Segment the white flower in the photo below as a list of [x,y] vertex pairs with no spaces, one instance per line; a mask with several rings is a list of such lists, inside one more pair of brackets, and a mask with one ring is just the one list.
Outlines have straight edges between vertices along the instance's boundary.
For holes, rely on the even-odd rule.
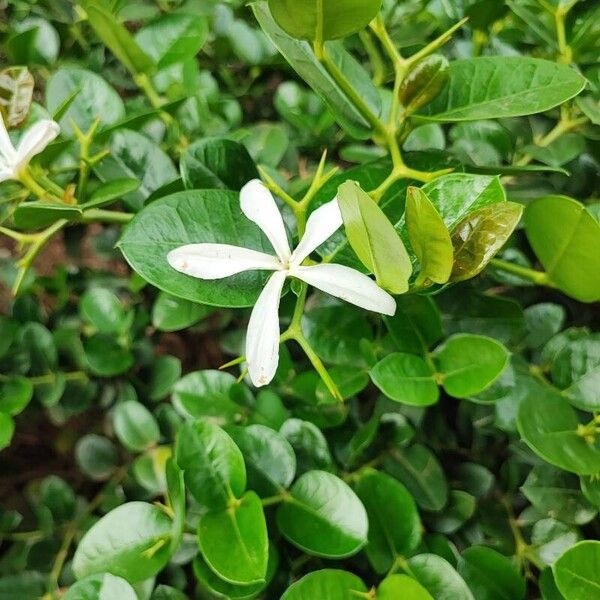
[[49,143],[55,139],[60,131],[59,125],[54,121],[47,119],[39,120],[28,129],[21,138],[16,148],[12,144],[3,120],[0,116],[0,182],[11,179],[18,180],[21,172],[28,164],[35,155],[43,151]]
[[284,282],[287,277],[295,277],[318,289],[363,308],[392,316],[396,309],[395,300],[371,279],[358,271],[338,264],[323,264],[303,266],[302,262],[342,225],[342,218],[336,198],[316,209],[308,219],[305,233],[296,249],[292,252],[289,245],[282,217],[272,195],[259,180],[252,180],[243,187],[240,193],[240,205],[245,216],[260,227],[273,246],[276,256],[250,249],[230,245],[211,243],[189,244],[168,252],[168,263],[178,271],[204,280],[221,279],[247,270],[266,270],[274,272],[266,284],[255,305],[250,318],[246,340],[246,358],[250,377],[254,385],[258,387],[268,384],[274,378],[279,358],[279,343],[280,333],[278,311]]

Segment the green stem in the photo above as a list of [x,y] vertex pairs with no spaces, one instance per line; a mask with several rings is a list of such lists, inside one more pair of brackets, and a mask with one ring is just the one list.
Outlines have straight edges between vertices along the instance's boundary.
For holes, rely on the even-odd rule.
[[494,267],[529,280],[538,285],[549,287],[556,287],[550,279],[547,273],[525,267],[500,259],[495,258],[490,261],[490,265]]
[[377,47],[368,31],[362,30],[359,34],[360,39],[366,51],[373,69],[373,82],[375,86],[380,86],[385,82],[386,72],[384,61]]
[[123,212],[100,209],[87,209],[84,213],[80,221],[86,223],[96,222],[113,223],[124,224],[129,222],[134,216],[133,214]]
[[21,183],[36,196],[41,200],[49,201],[50,200],[62,202],[62,198],[57,197],[40,185],[32,175],[29,167],[25,167],[19,174],[18,176]]
[[[134,80],[136,84],[145,94],[153,108],[160,109],[164,104],[163,100],[155,89],[150,78],[145,73],[140,73],[134,76]],[[160,117],[166,125],[171,125],[173,122],[173,117],[164,111],[159,112]]]

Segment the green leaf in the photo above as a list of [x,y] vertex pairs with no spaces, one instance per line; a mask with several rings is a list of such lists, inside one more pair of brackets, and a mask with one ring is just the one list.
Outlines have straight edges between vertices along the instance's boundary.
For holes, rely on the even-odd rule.
[[135,211],[140,210],[148,198],[154,191],[177,178],[177,172],[169,156],[155,143],[141,133],[121,128],[110,137],[109,148],[110,154],[94,167],[94,171],[102,181],[106,182],[121,178],[134,178],[140,181],[139,187],[123,196],[123,200],[126,206]]
[[92,208],[98,208],[107,206],[115,202],[125,196],[137,190],[140,186],[140,181],[136,178],[125,177],[121,178],[117,178],[99,185],[90,196],[89,200],[79,206],[85,210]]
[[566,65],[536,58],[507,56],[496,56],[492,57],[481,57],[452,61],[449,68],[449,83],[438,97],[420,114],[416,118],[429,121],[450,122],[513,117],[537,113],[546,111],[576,96],[585,87],[586,81],[577,71]]
[[296,470],[296,457],[290,444],[283,435],[266,426],[255,424],[244,427],[229,427],[227,431],[243,454],[245,462],[249,487],[263,497],[276,495],[290,486],[294,478]]
[[152,309],[152,323],[159,331],[170,332],[188,328],[207,316],[212,312],[213,308],[174,296],[160,290]]
[[327,40],[346,37],[366,27],[369,23],[378,13],[382,5],[382,0],[341,0],[334,2],[330,2],[318,0],[269,0],[268,5],[274,19],[280,27],[293,37],[310,41],[318,40]]
[[198,532],[200,550],[208,566],[222,579],[233,584],[248,585],[264,581],[267,572],[268,550],[268,539],[265,518],[260,498],[255,493],[250,491],[232,505],[220,511],[210,511],[201,516]]
[[525,581],[519,573],[509,558],[490,548],[482,546],[471,546],[464,551],[458,563],[458,571],[470,588],[477,600],[521,600],[525,599],[526,588]]
[[430,516],[428,522],[433,530],[448,535],[454,533],[458,530],[475,514],[476,504],[475,497],[461,490],[451,490],[449,495],[448,502],[441,513],[436,513]]
[[122,24],[117,21],[113,14],[99,3],[88,0],[83,0],[83,4],[90,24],[100,39],[111,51],[116,57],[133,75],[150,73],[154,69],[154,64],[150,57],[141,49],[129,32]]
[[174,13],[163,15],[143,27],[136,33],[135,40],[139,46],[157,65],[160,70],[178,63],[194,58],[207,40],[209,31],[206,19],[201,16],[190,13]]
[[401,598],[404,600],[434,600],[427,590],[417,581],[408,575],[399,574],[395,574],[385,578],[380,584],[377,589],[376,600],[397,600]]
[[484,336],[465,334],[456,334],[447,339],[445,343],[436,349],[434,356],[439,371],[442,377],[442,383],[446,392],[455,398],[465,398],[480,393],[493,383],[501,374],[507,366],[509,358],[509,353],[505,347],[495,340]]
[[425,446],[419,444],[415,444],[407,448],[393,448],[384,459],[384,467],[387,472],[404,484],[416,501],[420,508],[430,511],[440,511],[445,505],[448,498],[448,485],[443,471],[435,455]]
[[204,281],[179,273],[170,267],[166,258],[169,251],[186,244],[208,242],[236,245],[269,253],[274,251],[258,227],[244,217],[240,211],[238,193],[222,190],[194,190],[174,194],[153,202],[137,215],[126,228],[118,245],[130,265],[146,280],[164,291],[181,298],[214,306],[244,307],[254,305],[266,276],[257,272],[248,272],[216,281]]
[[248,181],[259,177],[255,164],[245,147],[240,143],[224,138],[206,138],[196,142],[187,148],[181,158],[180,166],[181,174],[186,189],[227,189],[239,191]]
[[102,77],[91,71],[76,67],[63,67],[54,73],[49,80],[46,87],[46,107],[52,115],[69,97],[76,93],[68,108],[59,120],[62,135],[73,137],[74,133],[71,124],[72,119],[82,131],[88,131],[97,118],[100,123],[100,128],[117,123],[125,117],[125,110],[123,102],[118,94]]
[[216,510],[224,509],[232,499],[241,498],[246,486],[246,474],[243,456],[239,449],[228,434],[218,426],[206,421],[200,420],[184,424],[178,433],[175,452],[177,463],[184,472],[186,486],[189,491],[200,504]]
[[465,582],[449,563],[445,559],[433,554],[420,554],[407,560],[411,575],[435,598],[439,600],[475,600],[475,599]]
[[207,370],[188,373],[173,386],[172,401],[177,411],[186,418],[193,419],[201,417],[207,417],[214,423],[222,425],[239,422],[244,415],[244,408],[233,401],[233,394],[237,384],[234,376],[227,372],[214,370]]
[[481,208],[464,218],[455,228],[452,232],[452,243],[454,250],[454,263],[452,269],[451,281],[455,282],[469,279],[479,274],[510,237],[520,220],[523,209],[521,205],[510,202],[503,202]]
[[76,220],[82,216],[83,212],[81,207],[43,200],[20,203],[14,212],[13,216],[14,222],[16,227],[22,229],[38,229],[49,225],[61,219],[65,219],[69,221]]
[[114,471],[118,464],[118,451],[114,444],[107,438],[90,432],[79,439],[75,447],[75,458],[78,466],[89,478],[96,480],[103,480],[108,478]]
[[0,451],[10,445],[11,440],[14,433],[15,425],[13,418],[8,414],[0,412]]
[[600,280],[597,275],[600,264],[600,223],[588,212],[583,204],[564,196],[548,196],[534,200],[528,205],[524,216],[525,228],[528,240],[551,280],[565,293],[582,302],[594,302],[600,300]]
[[281,600],[314,600],[318,599],[337,600],[351,600],[366,594],[367,588],[362,580],[355,575],[346,571],[334,569],[325,569],[309,573],[291,585],[282,596]]
[[100,333],[109,334],[116,334],[126,329],[128,324],[129,320],[118,297],[110,291],[103,288],[92,288],[85,293],[80,299],[79,309],[83,319],[95,327]]
[[360,477],[355,488],[356,493],[364,505],[367,512],[369,522],[368,541],[366,552],[370,562],[377,573],[387,573],[399,556],[409,556],[420,543],[422,526],[415,502],[406,488],[400,483],[385,473],[370,470]]
[[285,437],[292,447],[297,460],[297,473],[301,474],[315,469],[330,470],[333,462],[326,438],[318,427],[310,422],[295,418],[285,420],[280,429],[280,433]]
[[138,501],[122,504],[104,516],[87,531],[77,548],[73,561],[73,570],[78,579],[82,579],[90,575],[107,572],[125,579],[132,584],[154,576],[165,566],[171,556],[169,544],[171,537],[172,521],[164,512],[154,505]]
[[5,413],[9,415],[14,416],[22,412],[32,399],[34,388],[32,381],[22,376],[14,375],[7,377],[5,381],[0,382],[0,412]]
[[109,573],[99,573],[87,577],[71,586],[67,592],[63,597],[63,600],[103,600],[106,598],[117,598],[120,600],[139,600],[133,587],[123,578],[114,576]]
[[149,448],[157,443],[160,437],[160,432],[158,426],[152,414],[144,405],[134,400],[130,400],[121,403],[116,406],[113,413],[113,424],[115,432],[120,442],[128,449],[134,452],[141,452]]
[[553,564],[565,551],[576,543],[582,538],[577,528],[551,518],[538,520],[532,528],[531,537],[531,544],[536,554],[543,563],[549,565]]
[[581,525],[588,523],[596,516],[596,508],[591,505],[583,495],[580,489],[579,481],[576,476],[561,470],[556,469],[547,464],[535,465],[520,488],[522,492],[540,514],[548,516],[568,524]]
[[566,399],[555,393],[546,392],[528,396],[521,403],[518,414],[517,423],[520,435],[531,449],[549,463],[568,471],[581,475],[594,475],[600,473],[600,449],[586,441],[583,436],[577,433],[579,421],[575,412]]
[[114,336],[105,336],[101,334],[96,334],[85,340],[84,345],[85,359],[90,370],[96,375],[103,377],[112,377],[123,373],[129,370],[134,364],[134,356],[128,349],[121,346],[117,341]]
[[428,406],[436,403],[439,399],[439,392],[434,373],[429,365],[419,356],[403,353],[394,353],[388,355],[374,366],[369,374],[373,382],[387,397],[398,402],[415,406]]
[[148,384],[148,392],[150,400],[156,401],[164,399],[171,391],[174,385],[179,379],[181,375],[181,363],[180,359],[174,356],[165,355],[157,358],[153,364],[150,378]]
[[448,71],[449,63],[445,56],[438,54],[431,54],[416,63],[406,75],[401,84],[399,90],[399,97],[407,115],[411,114],[420,108],[430,103],[442,90],[446,86],[449,76]]
[[411,245],[419,262],[420,270],[416,285],[432,282],[442,284],[447,282],[452,270],[453,250],[449,232],[436,209],[422,189],[410,186],[407,191],[405,214],[406,224]]
[[[331,110],[336,119],[345,130],[354,137],[361,139],[368,139],[372,133],[370,124],[357,109],[345,90],[336,83],[317,59],[310,44],[290,37],[275,21],[265,0],[251,4],[255,16],[262,29],[299,76],[312,88]],[[381,113],[381,99],[369,76],[360,64],[336,42],[330,42],[325,45],[326,50],[376,116]]]
[[330,558],[343,558],[355,554],[367,543],[368,518],[365,509],[356,495],[342,480],[331,474],[323,471],[310,471],[301,476],[294,484],[277,512],[277,525],[286,539],[308,554]]
[[389,220],[373,200],[360,187],[356,182],[348,181],[339,187],[337,196],[344,223],[345,230],[352,248],[365,266],[376,275],[377,284],[395,294],[405,293],[408,289],[408,280],[412,272],[412,265],[403,243]]
[[600,592],[600,542],[589,540],[578,543],[564,553],[552,567],[557,587],[567,600],[588,600],[597,596]]

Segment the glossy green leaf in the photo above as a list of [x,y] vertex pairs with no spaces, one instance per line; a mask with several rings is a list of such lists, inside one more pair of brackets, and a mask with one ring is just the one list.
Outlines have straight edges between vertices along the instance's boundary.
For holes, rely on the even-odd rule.
[[114,336],[106,336],[102,334],[96,334],[85,340],[84,345],[85,359],[90,370],[96,375],[103,377],[112,377],[123,373],[129,370],[134,364],[134,358],[129,349],[120,345]]
[[310,422],[295,418],[285,420],[280,429],[280,433],[285,437],[292,447],[297,460],[297,470],[299,474],[316,469],[325,470],[331,469],[333,461],[331,455],[325,436],[317,426]]
[[133,74],[146,74],[152,71],[154,65],[151,59],[139,46],[129,32],[115,17],[111,12],[98,2],[84,0],[82,3],[85,9],[90,24],[98,36],[124,66]]
[[194,190],[174,194],[153,202],[137,215],[126,228],[119,242],[119,246],[129,264],[145,279],[160,289],[181,298],[210,305],[240,307],[253,305],[262,289],[264,275],[257,272],[248,272],[216,281],[204,281],[179,273],[170,267],[166,258],[169,251],[185,244],[208,242],[231,244],[271,253],[273,249],[257,227],[243,216],[239,207],[238,194],[223,190]]
[[583,436],[577,433],[579,421],[575,412],[566,399],[557,394],[547,392],[543,394],[531,395],[522,402],[518,414],[517,423],[520,434],[529,447],[546,461],[560,468],[581,475],[594,475],[600,473],[600,449],[586,441]]
[[388,355],[374,366],[369,373],[372,380],[379,389],[389,398],[398,402],[415,406],[428,406],[436,403],[439,398],[439,391],[435,378],[435,374],[425,360],[419,356],[403,353],[394,353]]
[[384,473],[372,470],[361,476],[355,488],[356,493],[364,505],[369,519],[368,543],[366,547],[366,553],[373,568],[379,573],[387,573],[398,557],[410,555],[419,544],[421,537],[421,523],[415,502],[406,488],[392,477]]
[[181,158],[180,167],[182,177],[186,189],[222,189],[239,190],[249,181],[258,177],[258,173],[255,165],[246,148],[240,143],[224,138],[207,138],[198,141],[187,148]]
[[565,293],[582,302],[592,302],[600,300],[600,281],[596,275],[600,266],[600,225],[586,209],[583,204],[564,196],[548,196],[535,200],[527,206],[524,218],[526,234],[533,249],[546,271],[550,279]]
[[342,0],[333,3],[316,0],[268,0],[269,7],[274,19],[287,33],[296,38],[312,41],[317,40],[329,40],[348,36],[366,27],[379,11],[381,6],[381,0]]
[[118,465],[118,452],[116,446],[107,438],[90,432],[78,440],[75,449],[75,458],[80,469],[89,477],[95,480],[102,480],[108,478]]
[[[298,74],[319,96],[328,106],[337,120],[348,133],[360,139],[365,139],[371,136],[371,126],[357,109],[345,90],[338,85],[317,59],[310,44],[290,37],[274,20],[266,1],[260,1],[252,4],[255,16],[264,32]],[[367,73],[354,58],[335,42],[324,45],[332,58],[356,88],[373,113],[378,116],[381,110],[381,100]]]
[[352,248],[366,267],[374,273],[378,284],[394,294],[405,293],[408,289],[408,280],[412,272],[412,265],[403,243],[393,226],[383,212],[371,198],[354,182],[348,181],[339,187],[337,196],[344,223],[345,230]]
[[119,506],[104,516],[88,530],[77,547],[73,561],[73,570],[79,579],[95,574],[107,572],[125,579],[132,584],[154,576],[165,566],[169,559],[172,522],[165,512],[153,505],[143,502],[129,502]]
[[157,424],[152,414],[144,405],[134,400],[130,400],[117,405],[113,413],[113,425],[117,436],[120,442],[130,450],[136,452],[140,452],[147,449],[158,442],[160,434]]
[[128,318],[124,310],[118,297],[110,291],[102,288],[94,288],[87,291],[80,299],[80,312],[84,320],[93,326],[100,332],[106,334],[115,334],[124,330],[128,323]]
[[352,600],[358,596],[364,595],[367,591],[365,584],[359,577],[349,572],[335,569],[322,569],[324,570],[314,571],[306,575],[291,585],[282,596],[281,600],[312,600],[318,598],[330,600]]
[[470,214],[457,224],[452,233],[452,243],[454,250],[454,263],[452,269],[451,281],[462,281],[473,277],[480,273],[505,243],[519,223],[523,209],[521,205],[510,202],[502,202],[482,208]]
[[239,422],[244,414],[244,408],[233,400],[234,391],[237,385],[236,380],[230,373],[214,370],[189,372],[173,386],[172,401],[177,411],[186,418],[193,419],[204,417],[211,419],[214,423],[222,425]]
[[411,245],[419,262],[420,269],[416,285],[432,282],[442,284],[447,282],[452,270],[453,250],[449,232],[438,212],[422,189],[414,187],[408,187],[405,212],[406,224]]
[[525,580],[519,573],[509,558],[490,548],[482,546],[472,546],[464,551],[458,563],[458,571],[470,588],[474,596],[478,600],[524,600],[526,591]]
[[178,434],[175,451],[177,464],[184,472],[186,487],[199,503],[215,510],[223,510],[233,498],[241,498],[246,486],[246,472],[242,454],[229,435],[219,427],[207,421],[199,420],[184,424]]
[[140,182],[139,188],[124,195],[123,202],[131,209],[137,211],[141,209],[150,195],[160,187],[177,179],[177,172],[169,156],[155,143],[145,136],[137,132],[121,128],[110,137],[109,146],[110,154],[94,167],[95,172],[102,181],[108,181],[118,178],[137,178]]
[[461,490],[451,490],[448,499],[448,503],[440,513],[436,513],[430,516],[428,522],[432,530],[448,535],[454,533],[462,527],[474,515],[476,507],[476,499],[470,494]]
[[248,492],[232,505],[222,510],[207,512],[201,517],[198,532],[199,547],[203,557],[210,568],[222,579],[232,584],[247,585],[264,581],[267,569],[268,553],[268,540],[266,524],[260,498],[253,492]]
[[420,61],[407,73],[400,86],[399,93],[399,98],[405,109],[406,114],[408,115],[428,104],[438,95],[447,84],[449,77],[448,69],[449,63],[445,56],[438,54],[433,54],[424,58]]
[[89,130],[95,120],[99,119],[101,128],[117,123],[124,118],[125,114],[124,104],[117,92],[101,77],[91,71],[76,67],[63,67],[54,73],[47,83],[46,90],[46,107],[50,113],[54,113],[66,99],[75,94],[74,99],[59,120],[62,135],[74,136],[71,120],[83,131]]
[[263,425],[256,424],[243,427],[230,427],[227,431],[241,451],[244,457],[248,480],[248,486],[260,495],[264,497],[276,495],[290,486],[294,478],[296,470],[296,460],[294,452],[290,444],[283,435]]
[[589,540],[578,543],[564,553],[553,566],[554,577],[558,588],[567,600],[586,600],[596,597],[600,592],[600,542]]
[[123,578],[114,576],[109,573],[98,573],[100,574],[91,575],[71,586],[65,595],[63,596],[64,600],[103,600],[109,598],[119,598],[119,600],[139,600],[133,587]]
[[566,65],[530,57],[517,57],[495,56],[465,59],[451,62],[449,69],[449,83],[442,92],[418,117],[422,119],[441,122],[448,122],[521,116],[545,111],[564,102],[577,95],[585,86],[585,80],[577,71]]
[[33,397],[34,387],[30,379],[16,375],[7,377],[4,381],[0,382],[0,412],[5,413],[9,415],[14,416],[22,412],[29,403]]
[[12,439],[14,433],[15,425],[13,418],[8,414],[0,412],[0,450],[1,450],[8,446]]
[[400,598],[404,600],[433,600],[433,596],[416,580],[408,575],[399,574],[395,574],[387,577],[381,582],[377,589],[375,600],[396,600]]
[[148,392],[150,400],[157,401],[165,398],[171,391],[173,386],[179,379],[181,375],[181,362],[177,357],[165,355],[157,358],[152,366],[151,375],[148,384],[149,389]]
[[79,207],[60,203],[41,200],[21,203],[14,212],[13,218],[16,227],[23,229],[36,229],[48,226],[61,219],[65,219],[69,221],[76,220],[82,216],[83,212]]
[[136,178],[130,177],[121,177],[101,184],[90,194],[89,199],[85,203],[81,204],[81,209],[86,210],[93,208],[97,208],[104,207],[113,203],[138,189],[140,185],[140,181]]
[[170,332],[177,331],[192,326],[212,312],[212,308],[201,304],[173,296],[163,291],[160,291],[154,303],[152,310],[152,324],[160,331]]
[[367,542],[368,518],[364,507],[352,490],[338,477],[323,471],[310,471],[301,476],[293,485],[277,513],[277,522],[279,529],[286,539],[308,554],[330,558],[341,558],[352,555],[359,551]]
[[415,444],[407,448],[393,448],[384,459],[384,467],[387,472],[404,484],[416,501],[420,508],[430,511],[440,511],[445,505],[448,498],[448,485],[443,471],[435,455],[425,446],[419,444]]
[[136,33],[135,40],[139,46],[156,64],[158,68],[162,69],[195,57],[206,41],[209,33],[206,18],[192,13],[167,13],[146,25]]
[[446,560],[434,554],[420,554],[409,559],[408,564],[412,576],[437,600],[475,600],[475,598],[462,578]]
[[435,350],[435,360],[442,378],[442,385],[447,393],[457,398],[465,398],[480,393],[493,383],[501,374],[508,364],[509,352],[502,344],[490,338],[483,336],[464,334],[457,334],[452,336],[441,346]]

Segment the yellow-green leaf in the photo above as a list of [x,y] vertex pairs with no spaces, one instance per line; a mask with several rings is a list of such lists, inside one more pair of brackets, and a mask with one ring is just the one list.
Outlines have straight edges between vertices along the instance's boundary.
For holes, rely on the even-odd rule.
[[462,220],[456,227],[452,233],[452,241],[454,249],[454,264],[451,276],[451,281],[462,281],[473,277],[482,271],[491,259],[500,249],[510,236],[519,222],[523,209],[521,205],[510,202],[503,202],[490,205],[473,212]]
[[420,272],[417,282],[422,283],[434,282],[440,284],[446,283],[449,279],[452,271],[453,261],[453,247],[449,232],[443,220],[437,210],[428,197],[420,188],[409,187],[407,193],[405,215],[408,233],[411,244],[420,264]]
[[338,201],[342,215],[347,236],[351,246],[363,264],[375,274],[378,285],[395,294],[405,293],[408,289],[408,281],[412,271],[412,265],[405,247],[393,226],[380,208],[356,182],[347,181],[338,188]]

